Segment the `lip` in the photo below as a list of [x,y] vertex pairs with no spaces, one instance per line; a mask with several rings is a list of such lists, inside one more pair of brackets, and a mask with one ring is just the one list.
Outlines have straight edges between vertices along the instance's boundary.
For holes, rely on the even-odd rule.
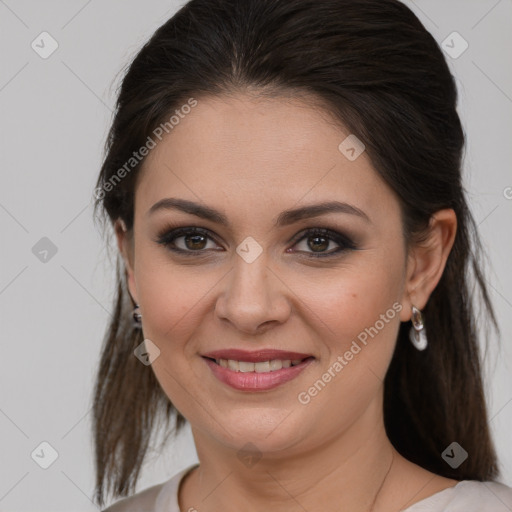
[[[203,359],[217,379],[227,385],[239,391],[252,392],[271,390],[295,378],[311,364],[315,360],[313,356],[306,356],[307,359],[296,365],[269,372],[239,372],[221,366],[207,356],[203,356]],[[285,354],[293,354],[297,355],[297,353],[287,352]],[[264,362],[269,359],[263,359]]]
[[262,349],[254,351],[248,351],[240,349],[222,349],[202,354],[203,357],[214,359],[228,359],[249,362],[260,362],[277,359],[284,360],[288,360],[305,359],[309,357],[313,357],[312,354],[294,352],[271,349]]

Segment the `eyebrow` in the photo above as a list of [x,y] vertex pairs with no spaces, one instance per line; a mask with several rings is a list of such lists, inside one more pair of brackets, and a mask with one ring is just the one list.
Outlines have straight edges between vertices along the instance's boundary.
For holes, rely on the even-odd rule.
[[[354,206],[347,203],[335,201],[329,201],[316,204],[308,205],[294,209],[287,210],[280,213],[274,224],[275,227],[281,227],[286,226],[307,218],[317,217],[329,213],[343,213],[358,216],[370,224],[371,221],[365,212]],[[210,207],[188,200],[176,198],[164,198],[155,203],[148,211],[146,215],[151,215],[160,210],[178,210],[213,222],[228,227],[229,222],[226,216],[222,213]]]

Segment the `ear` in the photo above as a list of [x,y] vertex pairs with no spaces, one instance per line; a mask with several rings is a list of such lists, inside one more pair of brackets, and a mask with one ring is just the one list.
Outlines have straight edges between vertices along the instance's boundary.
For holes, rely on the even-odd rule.
[[425,240],[420,241],[410,248],[407,262],[406,279],[402,301],[403,307],[399,318],[404,322],[410,320],[412,315],[412,305],[421,310],[425,307],[431,294],[437,285],[444,271],[447,259],[454,243],[457,227],[457,218],[453,209],[444,209],[436,212],[431,216]]
[[138,305],[138,301],[134,276],[133,265],[134,260],[133,253],[133,233],[128,233],[126,226],[123,220],[120,218],[114,222],[114,229],[116,236],[118,248],[125,265],[125,275],[128,289],[133,301]]

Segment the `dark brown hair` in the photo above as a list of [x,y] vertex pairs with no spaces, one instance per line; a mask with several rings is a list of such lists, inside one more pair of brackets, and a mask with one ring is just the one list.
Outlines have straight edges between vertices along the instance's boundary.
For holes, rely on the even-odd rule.
[[[154,130],[191,97],[197,98],[252,89],[272,93],[303,93],[319,99],[337,119],[363,142],[374,167],[395,192],[401,205],[406,244],[420,240],[434,211],[453,207],[459,223],[456,238],[443,275],[424,310],[430,349],[418,353],[407,339],[410,323],[403,322],[385,382],[384,419],[389,438],[398,451],[408,459],[437,474],[456,479],[494,480],[498,475],[497,460],[488,425],[479,354],[474,299],[480,296],[486,318],[497,327],[481,268],[481,248],[473,219],[466,202],[461,173],[464,134],[456,108],[457,94],[455,83],[438,44],[409,8],[397,0],[191,0],[154,33],[135,58],[124,75],[97,185],[96,214],[100,209],[105,226],[121,217],[129,230],[133,228],[135,180],[143,162],[129,168],[125,167],[133,152],[144,145]],[[162,419],[169,435],[186,422],[161,389],[150,366],[143,366],[133,354],[143,335],[131,327],[132,302],[127,291],[123,266],[117,258],[117,295],[112,319],[105,338],[94,394],[93,416],[96,463],[96,500],[101,505],[110,489],[116,498],[133,492],[152,435]],[[441,457],[442,451],[455,440],[469,453],[469,458],[454,470]],[[129,170],[118,180],[122,166]],[[175,429],[169,429],[173,417]]]

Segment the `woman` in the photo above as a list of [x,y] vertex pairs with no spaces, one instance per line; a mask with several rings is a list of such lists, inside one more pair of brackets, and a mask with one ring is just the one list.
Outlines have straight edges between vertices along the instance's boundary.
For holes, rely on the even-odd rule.
[[109,489],[118,497],[132,493],[157,420],[175,418],[176,430],[189,421],[200,461],[166,481],[108,507],[108,512],[134,511],[329,510],[371,511],[512,510],[512,489],[497,482],[498,463],[488,427],[468,271],[472,271],[491,321],[495,320],[479,262],[478,239],[460,179],[464,136],[456,109],[456,86],[437,43],[408,8],[395,0],[192,0],[163,25],[136,56],[123,81],[96,194],[106,222],[113,227],[121,257],[115,313],[107,334],[95,390],[96,500],[101,506]]

